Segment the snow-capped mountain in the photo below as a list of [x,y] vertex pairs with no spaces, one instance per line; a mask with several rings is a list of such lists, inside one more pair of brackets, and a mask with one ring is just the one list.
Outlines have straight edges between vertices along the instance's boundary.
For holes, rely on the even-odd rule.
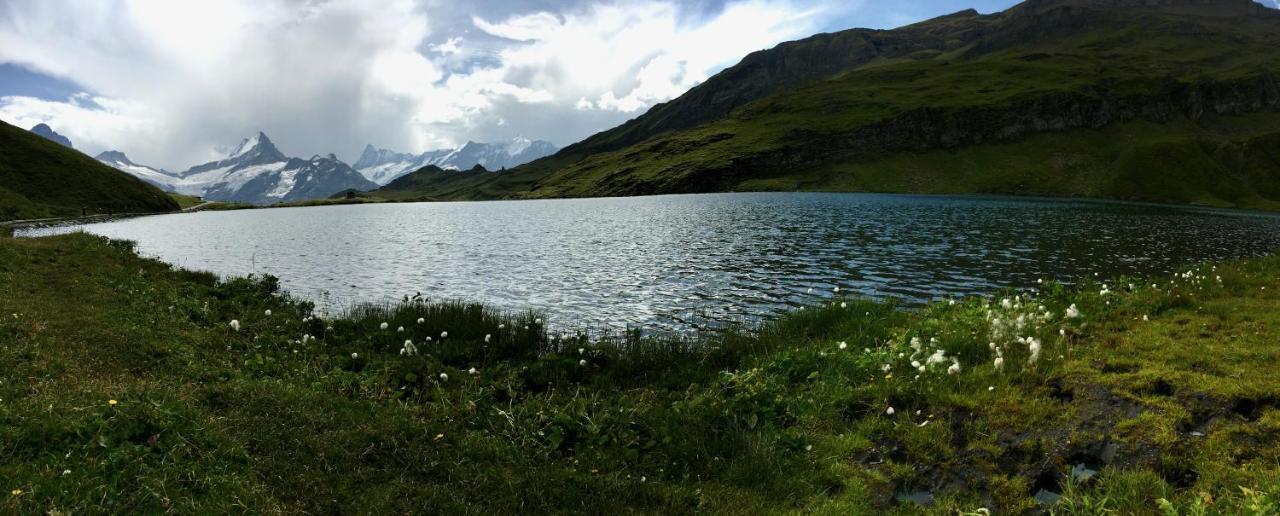
[[333,155],[315,156],[308,160],[287,157],[275,147],[265,134],[260,132],[253,137],[244,139],[226,158],[196,166],[182,173],[180,181],[174,185],[177,192],[192,195],[199,195],[211,200],[269,204],[279,202],[322,198],[347,189],[368,190],[378,187]]
[[130,174],[167,191],[174,191],[180,179],[177,175],[164,170],[138,164],[131,161],[123,152],[113,150],[102,152],[94,158],[109,166]]
[[69,148],[74,148],[71,141],[66,137],[54,131],[51,127],[44,123],[40,123],[30,129],[31,132],[40,136]]
[[353,166],[361,175],[379,185],[384,185],[402,176],[428,165],[434,165],[443,169],[470,170],[478,164],[491,171],[514,167],[554,153],[559,149],[548,141],[516,138],[507,143],[486,143],[468,142],[460,148],[429,151],[419,154],[400,153],[367,145],[360,157]]

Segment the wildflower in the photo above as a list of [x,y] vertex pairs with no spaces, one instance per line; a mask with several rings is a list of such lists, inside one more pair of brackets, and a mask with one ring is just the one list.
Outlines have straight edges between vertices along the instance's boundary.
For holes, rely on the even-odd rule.
[[498,327],[499,330],[505,329],[505,324],[499,324]]
[[806,451],[811,451],[812,449],[812,445],[806,445],[805,448]]
[[114,399],[110,399],[108,402],[108,405],[111,406],[116,406],[118,403],[118,401]]
[[1066,328],[1060,328],[1059,333],[1061,337],[1065,337],[1066,334],[1065,329]]
[[405,340],[404,344],[400,352],[401,356],[415,356],[418,354],[418,350],[411,340]]
[[995,342],[989,342],[989,349],[993,351],[997,348],[995,347],[997,347]]
[[581,366],[585,366],[587,365],[587,361],[584,359],[583,359],[579,361],[579,365]]
[[469,374],[475,376],[473,375],[478,375],[478,371],[475,367],[471,367],[468,371]]
[[484,338],[484,342],[486,343],[490,343],[491,339],[491,334],[486,334]]
[[988,391],[994,391],[995,387],[993,386],[989,386]]
[[403,326],[399,326],[397,329],[397,333],[403,333],[405,330]]
[[841,350],[846,350],[848,346],[847,342],[841,341],[837,347]]
[[847,308],[847,303],[845,302],[841,302],[840,307],[843,308]]
[[931,356],[926,359],[926,365],[929,366],[942,363],[947,360],[946,351],[942,349],[937,349]]
[[233,320],[230,322],[230,326],[233,330],[234,331],[239,332],[240,330],[240,324],[238,320]]
[[387,330],[389,326],[390,325],[386,322],[382,322],[380,325],[380,329],[383,330]]
[[19,496],[22,494],[22,490],[20,489],[15,489],[11,491],[11,495],[17,497],[15,496]]
[[578,354],[582,355],[583,354],[585,353],[585,348],[578,348]]
[[1030,354],[1028,361],[1029,366],[1035,364],[1041,351],[1041,342],[1034,338],[1028,337],[1026,341],[1028,343],[1028,347]]
[[542,324],[542,319],[540,318],[536,318],[534,321],[535,324]]
[[1075,304],[1071,304],[1068,308],[1066,312],[1066,317],[1070,319],[1077,318],[1081,315]]
[[891,365],[886,363],[882,365],[882,371],[887,373],[888,372],[892,370]]
[[424,324],[426,319],[421,317],[417,319],[417,324]]
[[1149,316],[1144,314],[1142,318],[1144,322],[1145,321],[1149,321]]
[[840,292],[840,288],[841,287],[837,286],[833,288],[833,292],[835,293],[839,293]]
[[947,370],[948,375],[956,375],[961,371],[961,367],[959,361],[954,357],[952,357],[952,364]]
[[1008,310],[1013,308],[1013,303],[1010,299],[1006,298],[1005,298],[1001,300],[1001,305],[1003,309]]
[[442,382],[448,381],[449,377],[448,377],[447,373],[440,373],[439,377]]
[[922,367],[922,364],[917,360],[912,360],[911,364],[913,368],[918,368]]
[[1002,356],[997,356],[992,363],[994,367],[997,371],[1002,370],[1004,364],[1004,360]]
[[353,360],[358,358],[358,353],[354,352],[352,354],[351,352],[351,357]]
[[268,310],[265,310],[264,314],[266,317],[270,317],[272,315],[272,311],[270,309],[266,309]]
[[895,409],[891,406],[887,408],[886,413],[886,414],[891,416],[895,414]]
[[442,331],[440,335],[441,340],[442,339],[447,338],[448,334],[448,332],[446,331]]

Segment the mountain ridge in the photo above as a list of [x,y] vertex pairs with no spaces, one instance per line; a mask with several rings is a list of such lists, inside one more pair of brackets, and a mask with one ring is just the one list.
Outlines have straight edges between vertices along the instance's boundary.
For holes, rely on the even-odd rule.
[[402,153],[367,144],[360,156],[352,166],[369,180],[381,185],[385,185],[404,175],[429,165],[434,165],[447,170],[468,170],[477,165],[482,165],[488,170],[498,170],[514,167],[554,153],[558,148],[546,141],[517,137],[508,142],[496,143],[484,143],[469,141],[457,148],[429,150],[420,154]]
[[[1276,112],[1280,57],[1280,35],[1274,29],[1279,13],[1248,0],[1032,0],[986,16],[969,10],[890,30],[853,29],[810,37],[751,54],[687,93],[618,127],[569,146],[554,155],[488,178],[422,177],[419,192],[372,192],[373,197],[449,199],[565,197],[746,190],[936,191],[933,174],[902,172],[904,180],[880,174],[881,183],[860,179],[860,169],[939,150],[985,152],[1046,132],[1080,140],[1110,126],[1152,122],[1179,127],[1184,152],[1226,187],[1171,196],[1151,171],[1160,165],[1147,148],[1164,144],[1136,135],[1102,149],[1072,149],[1071,161],[1091,163],[1089,171],[1063,170],[1052,181],[1034,180],[1038,172],[1027,165],[1009,168],[1016,155],[982,172],[992,178],[968,184],[952,181],[958,193],[1023,193],[1205,203],[1224,206],[1275,206],[1280,197],[1269,186],[1280,182],[1280,165],[1238,140],[1260,137],[1236,126],[1228,132],[1203,131],[1213,118]],[[1214,147],[1248,149],[1248,155],[1231,157],[1215,154]],[[1256,162],[1248,178],[1236,171],[1241,160]],[[1154,161],[1117,160],[1118,155],[1143,155]],[[722,99],[724,106],[706,108],[709,98]],[[1257,127],[1272,127],[1268,118]]]

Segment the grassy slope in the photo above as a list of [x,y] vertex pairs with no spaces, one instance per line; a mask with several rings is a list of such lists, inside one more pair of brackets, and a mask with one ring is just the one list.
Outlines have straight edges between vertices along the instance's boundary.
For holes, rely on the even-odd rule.
[[[1272,18],[1183,18],[1180,14],[1145,10],[1142,18],[1106,16],[1090,20],[1089,31],[1027,36],[1015,23],[970,46],[947,53],[925,52],[906,58],[876,60],[840,75],[800,88],[781,91],[739,107],[723,118],[691,129],[660,134],[621,150],[587,155],[561,155],[491,177],[471,178],[426,174],[409,188],[389,188],[370,194],[378,198],[427,200],[508,197],[567,197],[721,190],[821,190],[1041,194],[1206,203],[1225,206],[1274,208],[1280,200],[1280,166],[1266,142],[1280,137],[1280,113],[1189,120],[1177,106],[1165,124],[1139,120],[1113,123],[1102,132],[1089,129],[1053,130],[996,143],[962,144],[933,151],[882,149],[852,139],[862,131],[913,116],[925,107],[939,117],[994,127],[1011,122],[991,113],[1027,111],[1032,106],[1061,102],[1066,95],[1132,101],[1162,95],[1173,86],[1238,81],[1280,73]],[[1170,185],[1170,177],[1150,172],[1171,167],[1187,166],[1185,183]],[[912,134],[946,127],[901,125],[896,141],[910,142]],[[1052,19],[1031,27],[1049,27]]]
[[0,221],[8,220],[76,216],[84,214],[162,212],[177,210],[179,205],[160,190],[140,180],[105,165],[79,152],[66,148],[19,128],[0,122]]
[[[45,239],[0,241],[0,450],[1,512],[41,512],[420,512],[536,513],[549,511],[906,513],[920,508],[894,500],[893,492],[930,489],[939,514],[986,507],[1004,514],[1035,509],[1031,495],[1042,488],[1069,494],[1054,508],[1063,513],[1155,512],[1162,498],[1186,512],[1201,504],[1221,512],[1280,511],[1280,312],[1280,257],[1195,269],[1190,276],[1146,282],[1115,281],[1106,295],[1096,283],[1076,290],[1052,286],[1007,308],[974,299],[912,313],[862,300],[799,311],[749,335],[727,334],[687,343],[621,338],[606,342],[549,339],[533,315],[497,315],[478,306],[413,302],[399,307],[366,307],[341,320],[308,320],[311,306],[274,293],[273,283],[242,279],[220,284],[212,275],[185,272],[133,255],[129,246],[79,234]],[[920,374],[910,365],[912,336],[926,349],[917,360],[939,348],[960,359],[960,373],[947,375],[948,360]],[[1079,462],[1102,472],[1085,482],[1069,482],[1065,473]],[[1044,342],[1038,362],[1028,367],[1029,349],[1016,336],[1035,336]],[[998,342],[1007,365],[997,372],[988,342]],[[404,339],[418,343],[422,356],[399,355]],[[1082,315],[1063,316],[1073,302]]]

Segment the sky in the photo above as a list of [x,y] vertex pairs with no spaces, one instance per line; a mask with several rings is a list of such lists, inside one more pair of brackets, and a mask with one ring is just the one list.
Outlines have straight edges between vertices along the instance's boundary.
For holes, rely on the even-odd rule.
[[751,52],[810,35],[856,27],[891,28],[972,7],[985,14],[1009,8],[1016,0],[483,0],[461,1],[429,0],[5,0],[0,3],[0,120],[26,128],[44,121],[92,156],[104,150],[123,150],[133,161],[177,171],[218,158],[243,138],[263,130],[287,155],[303,157],[331,153],[352,162],[366,143],[403,152],[420,152],[474,141],[495,142],[522,136],[566,145],[637,116],[656,103],[672,99]]

